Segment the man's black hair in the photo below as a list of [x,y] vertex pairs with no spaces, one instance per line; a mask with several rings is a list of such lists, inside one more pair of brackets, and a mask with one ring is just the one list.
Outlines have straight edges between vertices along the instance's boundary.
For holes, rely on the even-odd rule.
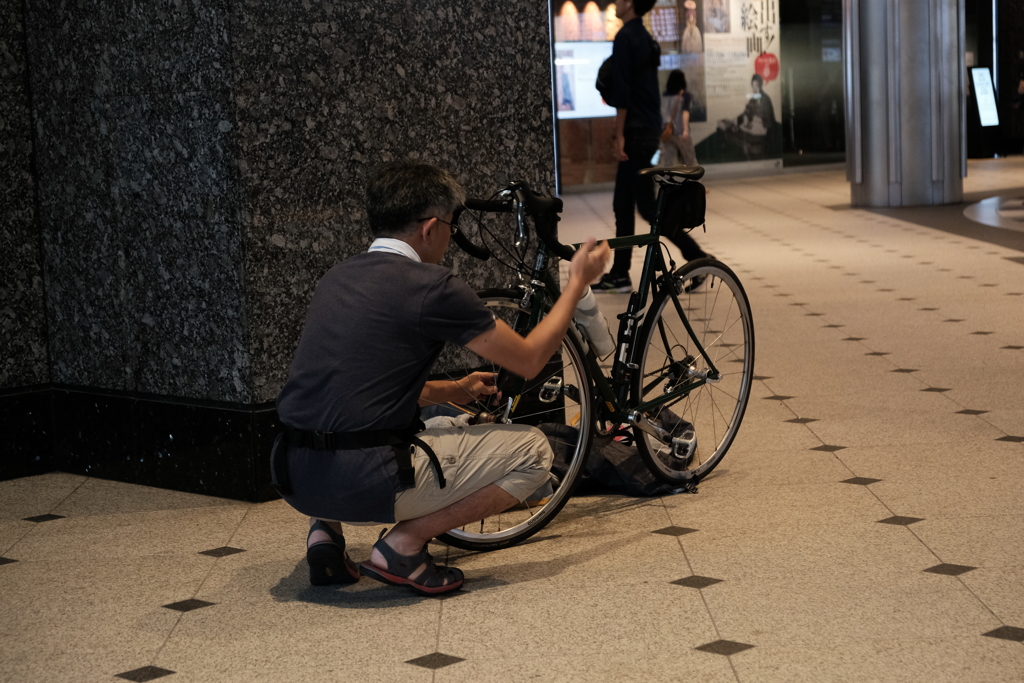
[[633,5],[634,11],[638,17],[642,17],[652,9],[656,3],[656,0],[634,0]]
[[758,83],[759,87],[763,89],[764,81],[763,77],[759,74],[755,73],[752,78],[751,82],[755,81]]
[[366,204],[371,232],[375,238],[400,235],[409,231],[417,219],[431,216],[440,218],[453,212],[464,203],[466,195],[462,187],[448,171],[427,163],[406,159],[382,164],[372,172],[366,190]]
[[678,69],[676,69],[671,71],[668,77],[666,85],[666,94],[671,95],[676,95],[681,91],[686,89],[686,78],[684,72]]

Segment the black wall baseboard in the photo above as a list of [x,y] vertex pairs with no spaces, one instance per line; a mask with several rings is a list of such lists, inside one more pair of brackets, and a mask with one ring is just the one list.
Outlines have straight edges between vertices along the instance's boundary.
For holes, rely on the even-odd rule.
[[119,481],[259,503],[279,497],[270,485],[269,452],[280,426],[273,405],[249,406],[182,400],[73,387],[50,386],[0,394],[0,425],[8,445],[6,454],[0,458],[0,480],[60,471]]

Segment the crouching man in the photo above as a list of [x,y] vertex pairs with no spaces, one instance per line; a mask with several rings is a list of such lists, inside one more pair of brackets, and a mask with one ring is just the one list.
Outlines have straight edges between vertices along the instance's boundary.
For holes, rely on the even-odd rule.
[[[425,429],[419,419],[419,406],[482,400],[497,392],[492,373],[475,373],[456,381],[426,381],[445,342],[458,344],[520,376],[534,378],[558,348],[582,293],[603,271],[610,254],[607,245],[590,240],[572,258],[567,287],[544,320],[524,338],[493,316],[468,285],[439,264],[454,233],[453,214],[466,198],[463,190],[447,171],[425,163],[402,161],[381,166],[371,177],[365,194],[370,230],[375,239],[367,253],[356,255],[333,267],[317,284],[286,383],[276,402],[285,430],[271,454],[275,481],[288,503],[311,518],[306,548],[312,584],[353,583],[362,575],[432,595],[458,589],[465,579],[459,569],[435,565],[425,548],[432,537],[495,514],[525,499],[547,481],[553,453],[541,431],[525,425],[450,425]],[[375,544],[368,560],[357,567],[347,555],[340,522],[395,523]]]

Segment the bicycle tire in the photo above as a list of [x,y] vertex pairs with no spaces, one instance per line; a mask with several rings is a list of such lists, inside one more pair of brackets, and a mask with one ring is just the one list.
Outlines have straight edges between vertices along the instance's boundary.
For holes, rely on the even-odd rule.
[[[438,536],[438,540],[458,548],[476,551],[487,551],[510,547],[526,540],[550,523],[570,498],[582,477],[593,434],[594,419],[591,381],[583,347],[571,325],[559,349],[540,376],[527,382],[515,409],[510,415],[511,423],[532,424],[541,421],[567,424],[579,430],[574,444],[567,439],[556,445],[565,445],[566,457],[556,460],[551,481],[551,494],[542,502],[534,506],[519,504],[499,514]],[[485,290],[477,292],[486,305],[518,332],[525,334],[530,311],[521,306],[522,294],[513,290]],[[563,379],[563,387],[560,398],[546,408],[539,407],[538,390],[559,374]],[[477,365],[469,364],[474,370],[497,371],[498,365],[471,354]]]
[[[652,421],[678,436],[685,428],[680,419],[693,425],[697,441],[696,449],[688,458],[675,456],[672,446],[635,427],[634,432],[639,453],[657,479],[670,483],[699,481],[717,466],[734,441],[748,403],[754,370],[754,327],[748,298],[735,273],[721,262],[702,257],[686,264],[672,274],[677,296],[696,337],[722,377],[698,386],[684,396],[643,413]],[[663,289],[655,295],[638,337],[644,348],[632,379],[631,394],[633,405],[640,405],[688,382],[699,382],[699,377],[682,378],[689,372],[701,373],[707,370],[707,364],[682,323],[670,291]]]

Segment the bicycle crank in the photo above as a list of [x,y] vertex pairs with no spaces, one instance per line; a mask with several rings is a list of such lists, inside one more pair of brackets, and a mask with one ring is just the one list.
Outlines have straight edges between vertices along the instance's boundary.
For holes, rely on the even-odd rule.
[[672,448],[672,454],[684,467],[688,467],[696,452],[697,446],[697,437],[693,425],[681,419],[679,423],[671,431],[652,421],[645,415],[636,411],[631,411],[627,416],[630,424],[650,435]]

